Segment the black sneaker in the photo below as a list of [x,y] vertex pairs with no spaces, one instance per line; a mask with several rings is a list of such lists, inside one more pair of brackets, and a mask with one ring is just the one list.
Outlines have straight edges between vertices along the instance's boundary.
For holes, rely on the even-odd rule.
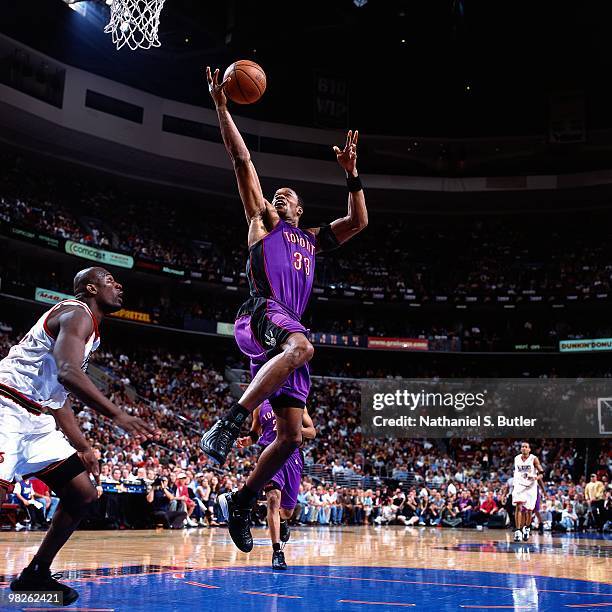
[[287,519],[282,521],[280,521],[280,539],[282,543],[285,543],[289,541],[291,533]]
[[79,596],[78,592],[72,588],[57,581],[57,579],[62,577],[62,573],[56,573],[52,575],[49,570],[44,571],[42,570],[36,571],[25,568],[17,578],[13,579],[10,585],[10,589],[14,592],[60,592],[62,595],[62,606],[68,606],[77,600]]
[[223,518],[227,521],[228,529],[231,537],[236,546],[243,552],[248,553],[253,549],[253,538],[250,530],[251,516],[251,508],[239,508],[233,503],[233,493],[225,493],[219,496],[218,501]]
[[288,569],[285,559],[283,551],[274,551],[272,558],[272,570],[283,571]]
[[220,464],[224,464],[229,453],[240,433],[240,426],[237,424],[227,419],[223,419],[218,421],[210,430],[203,435],[200,441],[200,448],[212,459]]

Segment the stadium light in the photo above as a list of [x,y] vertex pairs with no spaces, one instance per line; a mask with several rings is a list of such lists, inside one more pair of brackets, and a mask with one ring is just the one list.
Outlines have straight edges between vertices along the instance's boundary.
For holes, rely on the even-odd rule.
[[359,8],[361,8],[365,6],[367,4],[368,0],[353,0],[354,5]]

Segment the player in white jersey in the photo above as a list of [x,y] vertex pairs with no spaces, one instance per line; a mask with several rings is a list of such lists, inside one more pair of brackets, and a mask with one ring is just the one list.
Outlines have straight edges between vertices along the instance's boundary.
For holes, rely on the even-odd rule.
[[512,502],[515,507],[515,528],[514,541],[526,540],[529,538],[532,515],[536,505],[538,490],[538,478],[543,470],[538,458],[531,453],[530,443],[522,441],[521,448],[521,453],[514,458],[514,465]]
[[47,534],[32,561],[10,585],[12,591],[59,591],[63,597],[63,605],[69,605],[79,597],[76,591],[51,577],[50,564],[79,524],[88,506],[97,499],[97,493],[87,473],[99,475],[99,466],[93,451],[80,430],[68,399],[69,392],[98,412],[112,419],[119,427],[135,436],[148,437],[154,432],[139,419],[129,415],[116,406],[101,393],[85,373],[90,354],[98,347],[100,341],[98,327],[104,315],[120,310],[122,303],[122,287],[106,269],[94,267],[79,271],[74,280],[75,299],[64,300],[45,313],[17,345],[0,362],[0,505],[11,490],[15,477],[35,476],[45,482],[61,499]]

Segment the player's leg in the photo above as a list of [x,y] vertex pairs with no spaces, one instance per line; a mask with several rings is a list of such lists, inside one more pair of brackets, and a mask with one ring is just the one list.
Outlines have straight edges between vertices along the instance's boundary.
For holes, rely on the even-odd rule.
[[50,566],[57,554],[73,533],[91,505],[97,498],[97,492],[76,453],[56,467],[39,476],[59,495],[60,503],[41,545],[30,563],[11,584],[11,591],[62,591],[64,606],[78,599],[78,593],[73,589],[56,581],[50,575]]
[[285,544],[289,541],[291,533],[289,522],[295,512],[298,501],[299,491],[302,479],[304,461],[302,451],[297,449],[286,463],[282,470],[284,485],[281,491],[280,518],[280,539],[281,543]]
[[292,402],[297,403],[297,399],[284,395],[272,404],[276,415],[277,437],[261,454],[253,471],[250,475],[245,485],[236,493],[227,493],[219,496],[219,503],[223,516],[227,520],[230,535],[238,548],[244,552],[252,550],[253,543],[250,531],[250,514],[259,492],[269,481],[273,479],[302,441],[301,435],[304,401],[300,407],[279,407],[279,403]]
[[273,550],[280,550],[280,512],[281,492],[276,485],[270,487],[266,487],[267,513],[267,521]]
[[[273,404],[277,426],[277,436],[274,442],[265,449],[260,456],[254,469],[247,479],[246,487],[256,494],[283,466],[302,442],[302,432],[303,406],[297,407],[283,407]],[[286,401],[292,401],[286,395]]]
[[278,483],[269,483],[273,486],[267,489],[266,497],[268,502],[267,517],[273,551],[272,556],[272,569],[278,571],[282,571],[287,569],[287,565],[284,558],[284,554],[282,550],[281,537],[281,491],[278,487]]
[[280,534],[281,542],[285,543],[289,540],[291,531],[289,524],[290,521],[295,512],[295,507],[288,509],[281,507],[280,512]]
[[269,398],[288,378],[293,372],[311,360],[315,350],[303,333],[292,333],[283,345],[282,352],[268,361],[261,367],[240,399],[238,403],[251,412],[265,400]]
[[532,520],[532,511],[524,507],[524,520],[522,529],[523,535],[523,541],[527,541],[530,535],[531,526]]
[[240,350],[251,359],[252,380],[240,399],[201,439],[200,446],[205,453],[220,463],[224,463],[227,456],[239,434],[241,426],[249,414],[265,400],[269,398],[285,385],[292,374],[306,366],[314,354],[314,348],[306,337],[306,330],[302,324],[291,318],[272,301],[260,300],[254,309],[253,315],[240,317],[235,324],[235,337]]
[[313,349],[310,343],[302,333],[294,333],[289,336],[282,348],[282,352],[260,366],[251,383],[239,401],[233,406],[225,417],[216,423],[202,438],[200,445],[203,451],[222,464],[238,436],[243,422],[252,411],[282,386],[297,369],[303,367],[312,357]]
[[523,523],[523,503],[519,501],[515,501],[515,524],[514,541],[521,541],[523,533],[522,531]]

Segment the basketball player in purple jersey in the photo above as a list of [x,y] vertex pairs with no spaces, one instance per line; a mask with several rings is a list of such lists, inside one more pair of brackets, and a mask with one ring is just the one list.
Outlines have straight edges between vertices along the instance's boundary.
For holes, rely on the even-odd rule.
[[244,487],[237,492],[221,495],[219,501],[234,543],[245,553],[254,546],[250,530],[250,512],[259,492],[285,463],[302,441],[302,418],[310,387],[309,362],[315,353],[300,319],[309,300],[314,278],[316,253],[334,249],[363,230],[368,221],[364,195],[356,166],[358,133],[349,131],[344,149],[334,148],[338,163],[345,172],[349,194],[347,215],[327,225],[303,230],[298,227],[304,204],[294,190],[286,187],[277,190],[271,203],[264,198],[258,176],[247,148],[228,110],[224,88],[229,79],[220,84],[218,69],[214,74],[207,68],[208,87],[217,110],[223,141],[233,164],[247,220],[249,256],[247,270],[251,298],[240,308],[235,328],[235,337],[240,350],[249,357],[253,379],[240,399],[202,438],[200,445],[204,452],[219,463],[224,463],[247,416],[268,398],[277,417],[277,438],[264,451]]
[[[296,507],[303,467],[303,457],[300,449],[296,449],[282,467],[265,486],[267,505],[267,518],[273,550],[272,563],[272,570],[286,570],[287,566],[281,546],[289,540],[290,534],[288,523]],[[237,440],[237,445],[240,449],[256,443],[265,448],[274,442],[277,433],[276,416],[269,401],[267,400],[254,411],[251,429],[248,435]],[[315,439],[316,431],[312,420],[306,408],[303,412],[302,429],[302,439]]]

